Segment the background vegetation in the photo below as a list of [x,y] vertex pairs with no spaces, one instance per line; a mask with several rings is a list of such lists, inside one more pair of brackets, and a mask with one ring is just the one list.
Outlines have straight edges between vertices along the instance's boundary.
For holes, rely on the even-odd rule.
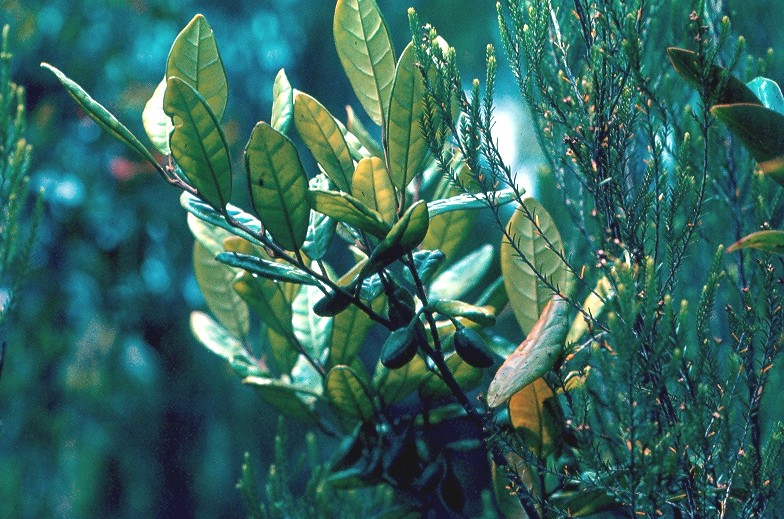
[[[174,190],[169,190],[85,117],[37,64],[42,61],[58,64],[142,135],[138,114],[163,73],[162,67],[174,36],[196,11],[205,14],[216,32],[229,76],[230,96],[225,126],[236,160],[248,131],[259,118],[268,118],[273,75],[282,66],[299,89],[316,94],[332,113],[341,114],[351,90],[340,71],[331,36],[332,2],[236,2],[229,8],[218,2],[74,1],[56,0],[44,2],[3,2],[0,23],[10,23],[14,81],[27,86],[28,140],[34,144],[30,189],[45,188],[44,214],[32,255],[32,272],[12,322],[2,332],[9,347],[0,386],[0,517],[106,517],[117,516],[238,517],[245,512],[234,486],[243,452],[249,450],[259,469],[271,462],[276,415],[215,362],[209,352],[198,346],[187,328],[188,313],[202,304],[191,271],[191,239]],[[464,1],[433,0],[404,3],[379,0],[398,50],[403,48],[409,37],[405,8],[412,4],[458,50],[464,78],[482,76],[485,42],[498,40],[493,2],[477,2],[467,13]],[[737,32],[746,36],[751,54],[763,56],[769,47],[784,50],[784,36],[773,21],[782,19],[784,6],[774,0],[755,2],[753,9],[738,1],[725,4]],[[538,162],[538,152],[519,107],[511,115],[518,156],[506,159],[517,167]],[[498,113],[504,121],[504,95],[516,89],[506,67],[500,67]],[[781,83],[784,76],[783,52],[775,56],[767,76]],[[667,64],[662,41],[662,67]]]

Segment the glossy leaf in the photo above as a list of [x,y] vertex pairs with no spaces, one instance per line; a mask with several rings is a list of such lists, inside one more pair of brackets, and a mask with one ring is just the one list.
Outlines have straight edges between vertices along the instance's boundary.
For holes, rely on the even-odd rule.
[[784,115],[757,104],[729,104],[714,106],[711,110],[713,114],[725,124],[731,132],[735,134],[748,149],[754,159],[759,162],[764,162],[784,155]]
[[294,104],[293,89],[283,68],[277,74],[273,84],[273,101],[271,119],[270,123],[273,128],[281,133],[286,134],[289,128],[294,115]]
[[297,92],[294,97],[294,120],[298,133],[325,173],[339,190],[346,192],[351,192],[351,184],[354,171],[354,165],[345,139],[335,119],[323,105],[314,98],[302,92]]
[[368,262],[362,270],[359,277],[364,278],[396,260],[412,250],[419,245],[426,235],[429,223],[428,207],[424,201],[420,200],[409,208],[392,228],[384,239],[373,251]]
[[369,158],[375,155],[363,145],[357,136],[352,133],[342,122],[335,118],[335,122],[340,130],[345,140],[348,147],[349,153],[353,161],[357,162],[363,158]]
[[762,162],[758,164],[759,169],[767,176],[771,178],[784,187],[784,155],[778,157]]
[[514,428],[522,435],[526,445],[531,449],[536,456],[542,459],[552,453],[560,432],[552,407],[555,395],[543,378],[539,378],[513,395],[509,401],[508,407],[510,419]]
[[[707,70],[707,83],[708,95],[716,94],[716,104],[745,103],[761,104],[759,100],[749,88],[741,81],[729,74],[727,70],[715,65],[710,65]],[[702,70],[697,53],[686,49],[670,47],[667,52],[671,62],[676,71],[693,86],[698,89],[702,89]],[[716,92],[720,86],[721,90]]]
[[349,366],[339,365],[332,368],[327,375],[325,386],[327,398],[341,413],[365,421],[372,419],[374,415],[374,406],[368,390],[358,375]]
[[193,252],[194,274],[207,306],[211,312],[233,337],[243,340],[247,338],[249,330],[249,311],[247,305],[239,296],[233,288],[233,282],[237,274],[236,270],[217,261],[212,253],[203,245],[196,240]]
[[463,317],[483,327],[487,327],[494,326],[496,321],[495,313],[491,307],[482,307],[469,304],[462,301],[436,299],[431,301],[432,308],[439,313],[447,316],[456,317]]
[[311,405],[305,402],[304,399],[318,396],[306,389],[290,383],[285,380],[281,380],[264,377],[248,377],[242,382],[253,387],[256,391],[260,398],[284,414],[311,424],[316,424],[319,420]]
[[228,88],[226,75],[213,32],[203,15],[197,14],[175,39],[168,58],[166,70],[166,80],[176,77],[188,84],[201,94],[215,115],[218,122],[222,119],[226,106],[228,97]]
[[333,323],[332,318],[320,316],[312,311],[313,306],[322,298],[323,292],[316,286],[305,285],[301,287],[291,306],[293,314],[292,319],[293,331],[302,347],[310,354],[313,359],[319,362],[323,361],[322,355],[329,342]]
[[163,105],[163,101],[167,83],[165,77],[157,86],[152,95],[145,105],[142,114],[142,122],[149,139],[156,149],[164,155],[170,155],[169,138],[173,129],[173,125],[170,117],[164,112]]
[[[337,221],[317,211],[311,211],[310,214],[308,228],[305,241],[302,248],[303,250],[311,260],[319,260],[323,258],[329,247],[336,230]],[[309,180],[309,189],[316,189],[321,188],[326,189],[331,185],[328,179],[324,174],[320,174]]]
[[220,227],[198,218],[192,214],[188,214],[186,218],[188,227],[196,240],[209,251],[210,257],[213,261],[216,255],[224,251],[224,241],[228,238],[234,235],[230,232]]
[[368,207],[356,198],[346,193],[319,189],[310,189],[308,196],[312,205],[313,209],[340,222],[347,224],[359,230],[367,232],[372,235],[383,238],[387,235],[391,227],[383,221],[383,217],[376,211]]
[[202,312],[195,311],[190,314],[190,327],[193,334],[206,348],[228,361],[237,356],[246,356],[247,354],[243,346],[242,342],[224,328],[207,314]]
[[[187,192],[183,192],[180,197],[180,203],[182,207],[192,215],[202,221],[206,222],[223,229],[234,235],[240,236],[257,245],[263,244],[249,233],[242,229],[231,225],[224,216],[209,205]],[[259,220],[252,215],[243,211],[235,206],[228,203],[224,211],[231,217],[257,233],[261,232],[261,224]]]
[[[514,240],[516,249],[504,238],[501,245],[501,268],[510,304],[521,328],[525,333],[532,329],[543,309],[553,296],[552,290],[545,286],[531,267],[532,265],[553,284],[562,288],[566,278],[563,264],[557,253],[548,246],[548,240],[557,251],[563,247],[560,235],[552,219],[539,202],[532,198],[527,198],[524,203],[530,213],[539,224],[539,230],[527,216],[523,208],[518,208],[507,224],[507,232]],[[521,252],[530,265],[520,257]]]
[[539,319],[533,327],[526,338],[506,360],[499,369],[488,387],[487,402],[490,407],[496,407],[505,403],[516,393],[551,370],[553,366],[562,353],[568,328],[568,303],[559,296],[553,296],[543,311]]
[[194,88],[177,77],[172,77],[168,81],[164,97],[164,110],[174,120],[174,130],[170,138],[170,146],[173,157],[188,179],[206,201],[215,208],[221,209],[226,206],[231,196],[232,182],[231,162],[225,136],[217,118],[200,94]]
[[449,198],[436,200],[428,203],[428,207],[431,217],[452,211],[471,209],[479,209],[484,208],[491,204],[495,206],[499,206],[510,202],[514,200],[516,195],[512,188],[505,188],[492,193],[486,196],[482,194],[461,194]]
[[381,127],[387,119],[390,95],[395,74],[395,57],[388,28],[375,0],[338,0],[335,11],[333,26],[334,37],[338,55],[355,93],[361,104],[372,120]]
[[416,67],[416,52],[413,43],[409,43],[402,53],[398,62],[390,101],[388,122],[385,135],[388,153],[389,174],[393,185],[399,190],[404,190],[419,171],[429,152],[428,145],[421,131],[421,120],[424,112],[423,101],[425,88],[421,72]]
[[727,252],[733,252],[737,250],[751,248],[773,253],[784,254],[784,231],[774,230],[765,230],[752,233],[744,237],[727,248]]
[[367,149],[373,156],[384,159],[384,152],[380,144],[372,137],[370,133],[365,127],[351,106],[346,106],[347,116],[347,121],[346,123],[347,131],[354,135],[365,149]]
[[289,139],[266,123],[260,122],[255,127],[245,149],[245,158],[252,203],[255,210],[264,226],[276,241],[288,250],[297,250],[301,248],[305,240],[309,223],[310,205],[308,195],[308,181],[296,149]]
[[390,177],[382,160],[376,157],[371,158],[364,158],[359,161],[353,174],[352,189],[353,196],[369,208],[374,210],[380,214],[383,221],[391,226],[396,220],[396,204],[395,190],[391,182]]
[[[413,258],[415,269],[420,280],[425,285],[429,284],[435,274],[444,262],[446,258],[445,254],[439,250],[421,250],[413,253]],[[413,285],[415,282],[413,277],[408,269],[404,269],[403,273],[406,280]]]
[[766,108],[776,111],[777,113],[784,114],[784,97],[779,86],[775,81],[762,77],[757,77],[746,84],[750,89]]
[[494,254],[494,249],[492,245],[486,244],[470,253],[451,265],[434,279],[428,290],[428,294],[430,298],[449,300],[459,299],[480,283],[483,277],[491,267]]
[[479,213],[475,211],[453,211],[431,216],[430,225],[426,236],[422,243],[422,248],[441,250],[450,261],[455,259],[455,254],[462,250],[464,245],[470,241],[471,231],[474,227]]
[[114,138],[146,159],[158,169],[163,170],[149,151],[130,130],[116,119],[106,108],[96,101],[76,83],[63,74],[60,70],[46,63],[41,63],[42,67],[52,72],[76,102],[97,124]]
[[216,255],[216,260],[224,264],[241,269],[270,280],[308,285],[317,285],[317,281],[313,277],[299,269],[290,265],[274,262],[260,257],[232,252],[224,252]]

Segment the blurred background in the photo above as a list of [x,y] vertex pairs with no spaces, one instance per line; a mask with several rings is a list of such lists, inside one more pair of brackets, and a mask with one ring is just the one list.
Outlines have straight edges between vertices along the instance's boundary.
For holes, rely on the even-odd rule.
[[[198,11],[204,14],[213,27],[229,78],[230,96],[224,126],[238,166],[242,149],[255,122],[269,119],[273,78],[284,67],[294,87],[314,95],[334,114],[344,120],[346,103],[358,107],[331,43],[334,2],[295,0],[178,1],[170,0],[1,0],[0,24],[10,24],[14,80],[28,88],[28,140],[34,144],[31,189],[45,188],[44,216],[34,250],[32,270],[13,321],[1,332],[9,347],[0,385],[0,517],[239,517],[245,513],[236,485],[243,453],[248,450],[259,473],[270,464],[277,415],[238,382],[221,361],[196,343],[188,329],[188,314],[203,305],[191,270],[191,239],[176,191],[97,128],[38,64],[44,60],[57,66],[111,110],[139,136],[144,136],[140,119],[143,106],[164,73],[166,57],[174,37]],[[491,0],[379,0],[399,53],[410,38],[405,8],[412,6],[456,48],[465,79],[484,76],[485,44],[497,41],[495,6]],[[508,161],[523,171],[539,162],[535,143],[506,67],[499,67],[498,134]],[[784,4],[771,0],[756,2],[733,17],[735,29],[746,36],[751,54],[763,55],[769,47],[780,50],[769,76],[781,83],[784,32],[775,30],[770,21],[784,19]],[[238,190],[237,205],[245,205]]]

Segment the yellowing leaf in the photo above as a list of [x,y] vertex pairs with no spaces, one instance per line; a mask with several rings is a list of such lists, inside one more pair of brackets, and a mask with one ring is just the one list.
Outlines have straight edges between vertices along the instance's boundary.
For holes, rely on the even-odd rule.
[[552,296],[551,300],[546,306],[538,320],[532,328],[528,336],[506,360],[499,369],[488,387],[487,400],[489,407],[496,407],[505,403],[516,393],[550,370],[562,353],[566,334],[569,326],[568,319],[568,303],[559,296]]
[[360,159],[353,176],[352,194],[368,207],[378,212],[386,223],[390,225],[394,223],[396,215],[396,204],[395,191],[383,161],[376,157]]
[[327,375],[325,385],[327,398],[341,413],[365,421],[370,420],[374,415],[374,407],[369,392],[360,378],[349,366],[339,365],[332,368]]
[[750,234],[744,237],[727,248],[727,253],[747,248],[752,248],[773,253],[784,254],[784,231],[774,230],[767,230],[765,231],[758,231]]
[[421,200],[408,209],[392,228],[384,239],[374,250],[365,266],[361,272],[360,277],[364,278],[403,256],[419,245],[426,235],[429,223],[429,217],[427,204]]
[[271,119],[270,123],[273,128],[284,134],[287,132],[293,117],[294,110],[293,89],[289,82],[284,70],[282,68],[276,76],[273,85],[273,101]]
[[521,432],[526,444],[539,458],[543,458],[552,453],[558,436],[559,430],[557,419],[552,407],[555,395],[543,378],[538,378],[532,383],[513,395],[509,402],[509,415],[513,426]]
[[359,230],[367,232],[377,237],[383,237],[387,235],[391,228],[388,224],[383,221],[383,217],[376,211],[368,207],[358,199],[346,193],[320,189],[310,189],[308,196],[314,209],[315,210],[340,222],[350,225]]

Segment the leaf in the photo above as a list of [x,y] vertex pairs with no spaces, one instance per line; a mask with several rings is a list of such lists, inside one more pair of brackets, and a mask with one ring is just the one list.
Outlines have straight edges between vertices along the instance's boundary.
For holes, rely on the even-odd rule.
[[164,171],[149,151],[130,130],[116,119],[106,108],[96,101],[76,83],[63,74],[60,70],[47,63],[40,63],[42,67],[54,73],[58,80],[87,115],[114,138],[149,161],[158,171]]
[[714,106],[710,111],[726,125],[731,132],[736,135],[747,148],[756,162],[764,162],[784,155],[784,115],[757,104],[731,104]]
[[380,214],[383,221],[391,226],[394,222],[396,217],[396,204],[395,190],[391,182],[390,177],[382,160],[376,157],[364,158],[360,160],[353,175],[352,187],[351,191],[355,197],[367,207],[374,210]]
[[552,407],[555,395],[543,378],[539,378],[513,395],[509,401],[508,407],[510,419],[513,426],[522,436],[525,443],[539,459],[543,459],[554,451],[555,443],[560,434],[557,418]]
[[471,232],[477,220],[478,213],[474,211],[454,211],[439,214],[435,216],[431,215],[430,225],[426,236],[422,243],[422,248],[427,249],[441,250],[448,260],[455,260],[454,255],[463,249],[465,243],[470,242]]
[[299,134],[310,151],[325,173],[339,190],[351,193],[351,184],[354,166],[346,141],[335,119],[323,105],[311,96],[298,91],[294,97],[294,121]]
[[751,248],[773,253],[784,254],[784,231],[776,230],[765,230],[752,233],[744,237],[727,248],[727,252],[733,252],[737,250]]
[[[602,313],[606,299],[610,296],[612,289],[610,282],[607,278],[603,276],[597,282],[596,286],[592,292],[588,294],[582,306],[583,311],[594,317],[598,317]],[[572,345],[576,343],[588,329],[588,324],[583,313],[578,311],[567,334],[566,345]]]
[[335,11],[333,26],[334,38],[339,58],[356,95],[364,109],[376,124],[382,127],[387,119],[390,95],[395,74],[395,57],[389,30],[376,2],[372,0],[338,0]]
[[[330,346],[327,367],[333,367],[340,364],[349,365],[354,359],[361,348],[368,333],[374,324],[368,315],[356,306],[352,305],[337,315],[333,319],[332,333],[330,339]],[[376,297],[370,303],[371,308],[378,313],[382,312],[385,305],[385,297]]]
[[142,115],[143,126],[150,140],[156,149],[164,155],[170,155],[169,138],[173,129],[173,125],[170,117],[164,112],[163,105],[163,101],[167,83],[165,77],[157,86],[152,95],[145,105]]
[[232,179],[231,163],[227,144],[218,119],[200,94],[193,87],[174,76],[168,80],[164,98],[164,110],[174,120],[174,130],[170,138],[170,146],[173,157],[191,183],[208,203],[218,209],[224,208],[231,197]]
[[779,86],[775,81],[762,77],[757,77],[746,84],[749,88],[761,102],[763,106],[784,115],[784,97]]
[[[319,260],[323,258],[329,247],[336,230],[337,221],[317,211],[311,211],[310,214],[308,228],[305,241],[302,247],[303,250],[311,260]],[[330,184],[329,180],[324,174],[320,174],[309,180],[309,189],[315,189],[322,188],[327,189]]]
[[222,119],[226,107],[228,96],[227,78],[212,30],[206,20],[201,14],[197,14],[179,34],[176,38],[169,54],[166,70],[166,76],[167,80],[175,77],[179,78],[201,94],[215,115],[217,122]]
[[376,211],[368,207],[356,198],[346,193],[320,189],[311,189],[308,194],[313,209],[340,222],[347,224],[359,230],[364,231],[381,238],[387,235],[391,227],[383,221],[383,217]]
[[[483,371],[470,365],[464,361],[455,353],[452,352],[445,355],[445,360],[448,367],[452,373],[455,379],[464,391],[469,391],[478,386],[482,379],[483,375]],[[451,391],[446,385],[441,378],[430,371],[427,371],[427,376],[420,390],[422,395],[426,399],[441,398],[452,395]]]
[[289,139],[266,123],[260,122],[255,127],[245,149],[245,158],[252,203],[255,210],[264,226],[276,241],[288,250],[297,250],[301,248],[305,240],[309,223],[310,205],[308,195],[308,181],[295,147]]
[[210,258],[213,262],[216,255],[224,251],[224,241],[228,238],[234,235],[230,232],[220,227],[200,219],[192,214],[188,214],[186,218],[189,229],[195,238],[209,253]]
[[491,244],[485,244],[448,267],[445,271],[438,275],[429,287],[428,294],[429,298],[449,300],[461,298],[480,282],[491,266],[495,250]]
[[454,317],[464,317],[473,322],[483,327],[487,327],[494,326],[496,321],[495,313],[491,307],[481,307],[469,304],[461,301],[436,299],[431,301],[431,305],[434,310],[443,315]]
[[505,403],[516,393],[549,371],[562,353],[568,328],[568,303],[559,296],[552,296],[550,301],[533,327],[527,337],[506,360],[499,369],[488,387],[487,398],[488,406],[494,408]]
[[249,332],[249,311],[247,305],[239,296],[233,288],[233,282],[237,274],[236,270],[215,260],[214,255],[203,245],[197,241],[194,244],[193,257],[195,278],[203,295],[208,308],[212,313],[231,335],[241,340],[245,340]]
[[278,281],[298,284],[311,285],[318,285],[317,280],[305,272],[293,266],[268,260],[255,256],[233,252],[222,252],[216,256],[216,260],[227,265],[245,270],[260,277],[274,281]]
[[380,144],[374,139],[356,114],[351,106],[346,106],[347,116],[347,121],[346,123],[347,131],[356,136],[356,137],[363,147],[367,149],[373,156],[384,159],[384,152]]
[[283,68],[277,74],[273,84],[273,101],[271,119],[270,123],[273,128],[281,133],[286,134],[293,118],[294,110],[294,106],[293,89],[285,73]]
[[282,373],[290,373],[293,369],[301,355],[295,346],[292,337],[294,336],[286,336],[279,334],[273,327],[268,327],[266,331],[269,344],[270,353],[275,362],[275,364]]
[[329,342],[333,323],[332,318],[319,316],[312,309],[316,302],[323,298],[323,292],[316,286],[305,285],[301,287],[292,304],[292,323],[294,333],[302,347],[310,354],[312,359],[318,362],[323,362],[323,353]]
[[399,369],[393,370],[386,368],[379,362],[373,379],[376,390],[383,402],[388,405],[401,401],[420,386],[424,380],[428,379],[432,374],[428,370],[423,359],[417,355],[407,364]]
[[318,424],[318,418],[312,407],[303,400],[304,397],[319,397],[306,389],[290,383],[285,380],[281,380],[264,377],[248,377],[243,380],[244,384],[251,385],[256,391],[260,398],[284,414],[310,424]]
[[195,311],[190,314],[190,324],[191,330],[195,337],[209,350],[228,361],[237,356],[246,356],[247,354],[241,342],[236,337],[231,334],[217,322],[204,312]]
[[428,203],[428,207],[431,218],[441,214],[453,211],[472,209],[479,209],[488,207],[488,204],[495,206],[499,206],[513,201],[516,197],[514,189],[510,188],[506,188],[488,194],[487,196],[482,194],[461,194],[449,198],[436,200]]
[[[234,235],[240,236],[257,245],[263,244],[255,237],[241,228],[232,226],[223,215],[207,204],[189,193],[183,192],[180,197],[181,206],[192,215],[202,221],[206,222],[223,229]],[[245,226],[258,233],[261,233],[261,224],[259,220],[252,215],[243,211],[235,206],[227,204],[225,211],[231,218],[241,223]],[[216,254],[221,251],[215,251]]]
[[429,223],[428,207],[424,201],[420,200],[409,208],[392,228],[384,239],[373,251],[367,263],[363,268],[360,274],[360,278],[365,278],[380,269],[398,259],[418,246],[426,235]]
[[[724,68],[714,65],[709,65],[706,75],[708,95],[716,94],[716,104],[746,103],[761,104],[754,94],[744,83],[733,76]],[[694,51],[673,47],[669,47],[667,52],[671,62],[676,71],[693,86],[698,89],[702,89],[702,67],[699,62],[699,57]],[[721,91],[715,91],[721,86]]]
[[[566,278],[564,266],[558,254],[549,247],[547,240],[558,250],[562,249],[562,241],[554,222],[539,202],[532,198],[526,198],[524,203],[534,220],[539,222],[540,233],[522,207],[517,209],[507,224],[506,231],[514,240],[516,247],[512,247],[505,238],[501,245],[501,269],[510,303],[521,329],[525,332],[532,329],[544,307],[550,300],[553,294],[549,288],[543,285],[540,279],[531,267],[533,266],[555,286],[563,287]],[[526,263],[520,255],[522,253],[530,265]]]
[[[425,285],[429,284],[432,278],[447,258],[441,250],[421,250],[413,253],[413,258],[415,269],[420,280]],[[413,285],[415,282],[413,277],[408,269],[404,269],[403,274],[405,279]]]
[[367,388],[359,377],[349,366],[339,365],[332,368],[327,375],[326,382],[326,395],[329,401],[342,413],[366,422],[374,417],[374,407]]

